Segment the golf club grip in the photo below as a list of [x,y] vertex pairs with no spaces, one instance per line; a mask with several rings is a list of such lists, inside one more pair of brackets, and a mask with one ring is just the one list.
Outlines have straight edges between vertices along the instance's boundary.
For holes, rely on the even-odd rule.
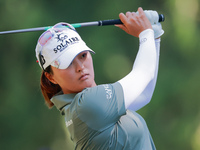
[[112,20],[107,20],[99,21],[99,26],[110,25],[119,24],[123,24],[120,19],[110,19]]
[[[112,20],[107,20],[99,21],[99,25],[98,23],[99,26],[110,25],[119,24],[123,24],[120,19],[110,19]],[[164,22],[165,18],[163,14],[159,14],[159,18],[158,22]]]

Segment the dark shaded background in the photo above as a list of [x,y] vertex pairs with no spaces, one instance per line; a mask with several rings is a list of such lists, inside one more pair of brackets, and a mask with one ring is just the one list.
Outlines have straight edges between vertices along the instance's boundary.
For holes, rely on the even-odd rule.
[[[166,1],[162,0],[117,0],[113,1],[103,0],[99,1],[89,0],[80,1],[76,0],[71,1],[61,0],[54,1],[50,0],[0,0],[0,21],[1,19],[0,31],[45,26],[50,26],[62,21],[70,23],[74,23],[117,18],[120,12],[135,11],[140,6],[147,10],[155,10],[165,15],[166,20],[162,25],[165,33],[162,37],[159,74],[155,91],[151,103],[138,111],[145,119],[148,125],[158,150],[200,150],[200,144],[200,79],[200,54],[199,47],[200,21],[199,0],[170,0]],[[41,70],[36,62],[35,53],[35,48],[38,37],[43,32],[30,32],[26,33],[5,35],[0,35],[0,95],[0,149],[5,150],[56,150],[73,149],[72,143],[68,142],[69,137],[65,128],[64,118],[60,114],[55,108],[50,110],[46,107],[39,87],[39,83]],[[138,49],[138,39],[127,34],[123,31],[113,26],[107,26],[103,27],[85,27],[77,29],[80,34],[89,47],[96,51],[96,55],[93,56],[97,84],[108,83],[114,82],[120,79],[130,71]]]

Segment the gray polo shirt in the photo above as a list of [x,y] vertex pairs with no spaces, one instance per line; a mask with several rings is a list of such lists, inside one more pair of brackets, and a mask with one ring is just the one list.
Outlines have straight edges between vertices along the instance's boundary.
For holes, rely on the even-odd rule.
[[135,112],[125,109],[124,101],[123,90],[120,84],[117,82],[113,84],[109,84],[99,85],[95,87],[85,89],[81,92],[77,94],[65,94],[54,96],[51,100],[55,105],[60,112],[65,116],[66,126],[71,136],[72,141],[75,143],[75,149],[80,150],[80,149],[95,150],[154,150],[156,149],[146,124],[144,120],[140,115]]

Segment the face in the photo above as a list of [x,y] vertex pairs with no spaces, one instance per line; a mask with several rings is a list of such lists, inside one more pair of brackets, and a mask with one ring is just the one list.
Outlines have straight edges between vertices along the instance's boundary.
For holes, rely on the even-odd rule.
[[47,78],[53,83],[55,84],[59,84],[62,89],[63,93],[66,94],[73,93],[77,93],[83,90],[84,88],[96,86],[96,84],[94,80],[94,73],[92,57],[90,53],[91,52],[85,51],[75,57],[75,58],[67,69],[58,69],[52,66],[51,65],[53,73],[54,74],[50,74],[46,73]]

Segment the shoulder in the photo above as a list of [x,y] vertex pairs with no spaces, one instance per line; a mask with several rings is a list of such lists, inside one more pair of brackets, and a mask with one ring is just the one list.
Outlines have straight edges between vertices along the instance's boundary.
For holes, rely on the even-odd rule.
[[115,123],[118,120],[121,115],[125,113],[125,108],[123,96],[123,91],[121,86],[118,82],[113,84],[105,84],[99,85],[95,87],[85,89],[81,92],[76,95],[74,100],[71,105],[75,111],[72,112],[76,114],[73,116],[76,116],[82,121],[86,123],[89,127],[97,129],[103,128]]
[[79,95],[81,98],[80,100],[88,100],[88,101],[92,100],[94,103],[94,98],[96,102],[97,101],[99,100],[97,99],[106,100],[110,100],[117,97],[123,98],[123,91],[121,86],[122,85],[117,82],[116,83],[110,84],[102,84],[91,88],[87,88],[82,91]]
[[109,110],[110,112],[111,110],[111,108],[115,108],[115,111],[120,112],[123,110],[123,112],[125,107],[124,104],[124,98],[123,91],[121,86],[117,81],[116,83],[110,84],[105,84],[99,85],[95,87],[84,89],[81,93],[77,94],[75,99],[73,102],[78,114],[84,114],[84,112],[93,112],[94,114],[98,114],[103,113]]

